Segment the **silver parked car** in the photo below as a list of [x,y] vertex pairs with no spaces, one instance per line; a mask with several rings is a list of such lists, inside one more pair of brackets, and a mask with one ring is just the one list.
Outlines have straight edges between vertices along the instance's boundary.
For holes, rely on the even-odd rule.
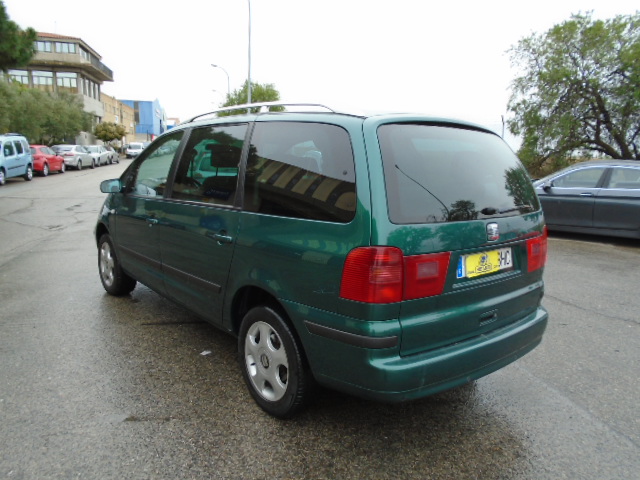
[[114,163],[119,163],[119,154],[112,146],[108,145],[106,146],[105,147],[108,152],[109,152],[110,156],[109,163],[113,164]]
[[107,165],[107,164],[111,163],[111,154],[104,146],[100,145],[89,145],[85,147],[88,152],[93,158],[96,162],[97,166]]
[[640,238],[640,161],[632,160],[597,160],[578,163],[539,180],[534,181],[534,187],[541,201],[547,225],[550,230],[605,235],[632,238]]
[[91,156],[84,146],[78,145],[65,144],[63,145],[54,145],[52,148],[56,153],[64,158],[65,165],[69,167],[73,167],[80,170],[85,166],[89,166],[94,169],[97,165],[96,160]]

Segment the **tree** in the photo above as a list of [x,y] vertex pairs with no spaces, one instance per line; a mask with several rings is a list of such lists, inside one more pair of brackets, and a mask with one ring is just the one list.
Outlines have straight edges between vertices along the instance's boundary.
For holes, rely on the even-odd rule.
[[52,93],[30,88],[16,82],[11,83],[0,80],[0,133],[15,132],[23,134],[33,143],[49,144],[73,140],[82,131],[88,131],[91,127],[91,115],[83,111],[82,101],[78,96],[67,92]]
[[94,133],[97,138],[105,142],[109,142],[113,140],[120,140],[126,135],[127,131],[125,126],[111,122],[103,122],[96,125]]
[[[252,90],[252,102],[255,103],[279,101],[280,97],[279,93],[273,84],[260,84],[251,82]],[[243,85],[239,90],[235,90],[231,93],[227,95],[227,101],[221,106],[224,107],[246,104],[248,99],[248,81],[245,81]],[[233,115],[239,113],[236,111],[229,111],[221,114],[222,116],[227,115]],[[283,111],[285,107],[272,107],[270,111]],[[252,109],[254,112],[256,109]]]
[[0,70],[4,72],[10,69],[27,65],[35,53],[35,42],[37,38],[36,30],[29,28],[23,30],[14,22],[9,19],[3,2],[0,0]]
[[519,155],[530,168],[540,167],[549,158],[567,157],[577,153],[603,155],[614,158],[640,159],[640,12],[633,15],[621,15],[609,20],[593,20],[590,13],[573,15],[570,20],[555,26],[542,35],[534,34],[521,40],[510,50],[512,63],[522,69],[523,74],[512,82],[512,94],[508,107],[515,117],[508,122],[511,133],[522,136],[523,141]]

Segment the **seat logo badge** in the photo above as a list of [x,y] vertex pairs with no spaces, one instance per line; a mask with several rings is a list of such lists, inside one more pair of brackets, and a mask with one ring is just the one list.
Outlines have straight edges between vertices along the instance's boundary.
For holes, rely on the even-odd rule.
[[500,237],[498,224],[496,223],[489,223],[486,227],[487,233],[487,237],[488,241],[495,241],[499,240]]

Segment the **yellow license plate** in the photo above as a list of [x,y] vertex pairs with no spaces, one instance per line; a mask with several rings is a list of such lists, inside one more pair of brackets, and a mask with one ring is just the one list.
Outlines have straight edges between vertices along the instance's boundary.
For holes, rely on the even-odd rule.
[[471,278],[510,268],[513,266],[512,252],[510,247],[501,249],[469,255],[464,255],[460,257],[457,270],[457,278]]

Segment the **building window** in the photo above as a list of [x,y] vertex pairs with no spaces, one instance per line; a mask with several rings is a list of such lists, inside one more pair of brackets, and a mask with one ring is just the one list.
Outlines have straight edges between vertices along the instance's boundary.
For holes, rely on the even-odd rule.
[[57,72],[56,75],[58,90],[61,91],[68,91],[72,93],[78,93],[77,82],[77,74],[70,72]]
[[36,49],[37,51],[42,52],[52,52],[52,42],[48,41],[36,41],[35,43]]
[[9,70],[8,73],[11,80],[21,83],[25,85],[29,85],[29,79],[28,72],[25,70]]
[[81,47],[78,49],[80,50],[80,54],[82,58],[89,62],[91,61],[90,53]]
[[60,42],[55,42],[55,48],[57,53],[76,53],[76,44],[72,43]]
[[35,71],[35,70],[31,72],[32,74],[32,79],[34,88],[38,88],[47,91],[53,91],[53,72],[41,71]]

